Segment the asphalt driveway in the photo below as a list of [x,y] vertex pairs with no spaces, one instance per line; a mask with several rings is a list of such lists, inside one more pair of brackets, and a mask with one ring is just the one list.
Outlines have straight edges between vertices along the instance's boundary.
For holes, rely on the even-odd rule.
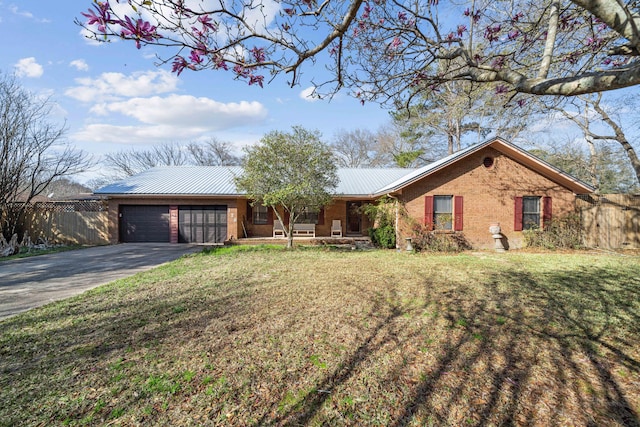
[[140,243],[136,244],[122,244],[89,248],[0,262],[0,320],[41,305],[82,293],[87,290],[120,278],[126,277],[176,259],[186,254],[202,250],[202,246],[181,244],[169,244]]

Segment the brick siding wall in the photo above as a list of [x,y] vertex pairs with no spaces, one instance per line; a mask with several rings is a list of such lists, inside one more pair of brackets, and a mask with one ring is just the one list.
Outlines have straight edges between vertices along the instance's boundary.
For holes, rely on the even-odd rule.
[[[498,222],[502,228],[502,232],[511,248],[523,247],[522,231],[514,231],[514,198],[518,196],[552,196],[552,216],[557,217],[573,212],[575,208],[575,197],[572,192],[523,165],[502,154],[493,148],[487,147],[446,168],[423,179],[403,189],[401,198],[409,216],[423,223],[425,212],[425,195],[442,195],[463,196],[464,205],[463,214],[463,234],[474,248],[493,248],[494,242],[488,230],[491,223]],[[486,168],[482,162],[487,156],[493,158],[493,166]]]

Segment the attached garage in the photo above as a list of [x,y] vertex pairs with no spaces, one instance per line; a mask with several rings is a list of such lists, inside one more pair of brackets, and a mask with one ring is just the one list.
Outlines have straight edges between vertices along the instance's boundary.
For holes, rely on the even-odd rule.
[[178,219],[179,243],[223,243],[227,237],[227,205],[213,205],[211,206],[179,206],[178,211]]
[[169,205],[120,205],[119,218],[119,228],[120,242],[126,243],[141,242],[169,242],[170,234],[169,232],[170,228]]
[[[170,242],[171,238],[170,227],[171,223],[170,216],[172,208],[168,205],[120,205],[119,217],[120,237],[119,241],[124,243],[143,242]],[[193,205],[178,206],[178,243],[223,243],[227,238],[227,205],[211,205],[203,206]]]

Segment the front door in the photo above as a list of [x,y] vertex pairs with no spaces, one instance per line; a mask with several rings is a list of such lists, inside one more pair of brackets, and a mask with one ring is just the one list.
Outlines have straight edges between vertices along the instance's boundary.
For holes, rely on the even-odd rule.
[[358,201],[351,201],[346,203],[347,209],[347,220],[346,235],[362,235],[362,203]]

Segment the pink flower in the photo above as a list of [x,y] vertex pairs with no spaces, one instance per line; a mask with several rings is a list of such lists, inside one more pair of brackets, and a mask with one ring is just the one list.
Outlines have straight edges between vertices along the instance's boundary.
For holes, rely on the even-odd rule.
[[99,32],[104,33],[106,32],[106,25],[111,22],[111,17],[109,11],[109,2],[98,2],[93,5],[98,13],[97,15],[92,9],[88,9],[88,13],[81,12],[81,14],[87,18],[87,25],[92,25],[96,24],[99,26],[97,28]]
[[125,16],[125,21],[118,22],[124,27],[120,35],[124,38],[134,38],[136,42],[136,46],[139,50],[141,46],[140,40],[144,40],[148,42],[158,38],[156,32],[156,27],[151,25],[148,21],[143,21],[142,19],[138,19],[134,22],[127,16]]
[[200,51],[196,50],[191,50],[189,58],[192,64],[200,64],[203,62],[203,58]]
[[490,43],[498,40],[499,38],[499,33],[501,30],[501,25],[499,24],[494,24],[496,25],[486,27],[484,34],[485,37]]
[[255,60],[255,61],[260,63],[265,61],[266,57],[265,53],[264,52],[264,48],[260,48],[254,47],[250,51]]
[[179,56],[178,56],[174,58],[172,66],[172,72],[176,72],[178,76],[180,75],[185,68],[191,68],[187,61],[183,57]]
[[260,75],[255,75],[251,74],[249,77],[249,85],[257,84],[261,87],[263,87],[263,84],[264,76]]
[[396,36],[389,45],[389,49],[392,50],[397,50],[401,45],[402,47],[402,40],[398,37]]
[[199,16],[197,19],[198,22],[200,22],[205,30],[210,30],[214,32],[217,31],[217,27],[213,22],[213,21],[209,15],[202,15],[204,16]]
[[220,54],[215,54],[213,58],[213,61],[215,69],[221,69],[228,70],[228,66]]

